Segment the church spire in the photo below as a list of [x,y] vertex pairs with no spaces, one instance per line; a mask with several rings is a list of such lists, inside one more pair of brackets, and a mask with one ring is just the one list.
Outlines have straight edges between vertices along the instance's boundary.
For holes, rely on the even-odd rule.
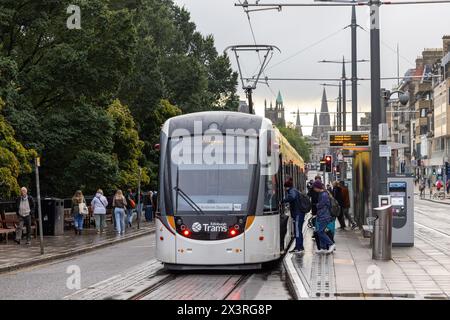
[[318,138],[318,133],[319,135],[318,128],[319,130],[318,125],[317,114],[317,110],[315,109],[314,115],[314,119],[313,128],[311,136],[314,137]]
[[278,93],[276,100],[276,104],[278,107],[278,105],[282,106],[283,104],[283,100],[281,94],[281,93],[279,90]]
[[300,118],[299,108],[298,110],[297,108],[297,112],[296,123],[295,127],[300,136],[303,136],[301,125]]
[[323,92],[321,104],[321,109],[319,119],[319,124],[320,126],[318,130],[319,134],[319,135],[326,134],[329,130],[330,132],[330,118],[327,99],[326,92],[325,88],[324,87]]

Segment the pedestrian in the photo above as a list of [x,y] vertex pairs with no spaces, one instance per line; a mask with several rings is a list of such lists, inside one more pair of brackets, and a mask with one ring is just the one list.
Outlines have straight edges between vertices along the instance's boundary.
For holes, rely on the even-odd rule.
[[313,187],[314,181],[321,181],[321,176],[316,176],[313,182],[311,179],[310,184],[311,182],[311,187],[309,190],[308,195],[311,199],[312,208],[311,212],[314,217],[317,213],[317,206],[319,193],[315,192]]
[[[136,200],[136,207],[137,219],[140,219],[141,219],[144,206],[144,195],[142,191],[140,191],[139,197],[136,192],[135,202]],[[140,221],[142,220],[138,220]]]
[[113,199],[113,210],[116,223],[116,231],[118,235],[123,235],[125,232],[125,212],[127,204],[127,202],[123,194],[122,190],[117,190]]
[[132,219],[133,211],[136,207],[136,204],[135,199],[133,194],[132,189],[128,189],[126,196],[126,200],[127,202],[126,206],[127,212],[126,210],[127,220],[127,227],[132,227]]
[[432,184],[429,189],[430,195],[430,200],[432,198],[433,190],[434,187],[433,184]]
[[[303,234],[302,232],[305,215],[307,212],[302,212],[301,197],[300,193],[293,185],[293,178],[288,178],[284,185],[286,193],[286,197],[281,201],[282,204],[289,203],[290,213],[291,211],[291,216],[294,220],[294,230],[296,242],[295,249],[290,251],[299,253],[304,252],[303,238]],[[310,200],[305,196],[308,201]],[[310,207],[310,201],[309,204]]]
[[147,222],[151,222],[153,217],[153,212],[152,199],[153,193],[152,191],[148,191],[146,195],[144,197],[144,202],[145,218]]
[[158,207],[158,193],[157,191],[153,191],[152,200],[153,213],[156,215]]
[[81,235],[82,233],[83,226],[84,220],[84,215],[88,214],[88,209],[86,203],[86,201],[81,190],[77,190],[72,198],[71,213],[72,216],[74,220],[74,230],[76,235]]
[[346,186],[344,181],[340,181],[341,193],[343,201],[343,213],[344,217],[348,219],[348,220],[351,225],[352,230],[356,229],[357,225],[354,220],[351,216],[349,212],[350,206],[350,200],[348,187]]
[[317,205],[317,220],[316,218],[317,235],[319,239],[319,247],[316,253],[332,253],[335,248],[335,244],[329,237],[326,232],[327,225],[333,221],[333,217],[331,215],[331,203],[329,195],[321,182],[316,180],[313,185],[315,192],[319,193],[319,201]]
[[32,196],[28,195],[28,191],[26,187],[22,187],[20,191],[20,196],[16,200],[16,214],[19,220],[19,223],[16,229],[16,234],[15,243],[20,244],[21,242],[23,229],[25,224],[26,232],[26,245],[31,244],[31,219],[35,212],[35,204],[34,200]]
[[340,213],[338,217],[339,225],[340,223],[340,228],[343,230],[345,230],[346,225],[345,224],[345,218],[343,213],[343,209],[344,205],[343,200],[341,188],[339,183],[337,182],[339,181],[334,181],[333,184],[333,188],[331,193],[336,200],[338,201],[340,209]]
[[440,191],[443,186],[443,184],[441,180],[439,178],[436,183],[436,188],[438,192]]
[[447,178],[446,186],[447,194],[450,194],[450,180],[448,179]]
[[106,209],[108,204],[108,202],[101,189],[98,189],[95,196],[91,202],[91,205],[92,211],[94,215],[96,228],[97,230],[97,234],[99,234],[103,233],[105,226],[106,213]]
[[326,190],[330,193],[333,194],[333,188],[332,187],[328,182]]
[[422,181],[419,186],[420,196],[421,199],[425,198],[424,197],[425,185],[426,184]]

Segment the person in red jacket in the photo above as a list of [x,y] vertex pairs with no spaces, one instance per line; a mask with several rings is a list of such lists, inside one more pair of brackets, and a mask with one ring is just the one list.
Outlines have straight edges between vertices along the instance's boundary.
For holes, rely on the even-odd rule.
[[438,192],[440,191],[443,186],[443,184],[441,180],[439,179],[436,183],[436,187]]

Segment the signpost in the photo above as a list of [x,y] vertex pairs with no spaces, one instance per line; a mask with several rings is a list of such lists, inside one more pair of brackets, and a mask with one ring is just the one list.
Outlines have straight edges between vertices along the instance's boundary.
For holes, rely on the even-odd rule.
[[391,147],[389,145],[385,144],[380,144],[379,152],[379,156],[381,157],[385,157],[387,158],[391,157]]
[[37,201],[38,213],[39,229],[40,239],[40,253],[44,255],[44,246],[43,235],[42,216],[41,203],[40,190],[39,175],[40,159],[39,157],[35,159],[35,160],[36,183]]

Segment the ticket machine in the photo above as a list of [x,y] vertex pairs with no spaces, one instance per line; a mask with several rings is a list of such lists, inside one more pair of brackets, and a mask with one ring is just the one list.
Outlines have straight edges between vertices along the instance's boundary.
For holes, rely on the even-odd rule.
[[390,196],[390,200],[392,207],[392,213],[393,217],[392,226],[392,246],[414,246],[414,178],[405,176],[388,177],[388,192]]

